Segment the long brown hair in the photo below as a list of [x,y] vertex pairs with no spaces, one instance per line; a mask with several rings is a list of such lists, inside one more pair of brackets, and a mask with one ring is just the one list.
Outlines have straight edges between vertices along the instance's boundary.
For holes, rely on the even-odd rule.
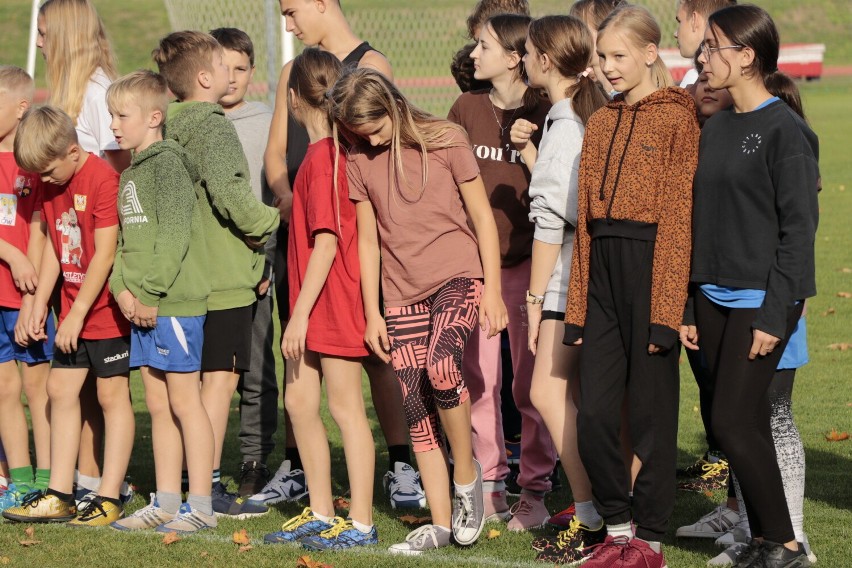
[[[601,24],[598,29],[598,38],[602,37],[605,31],[615,28],[624,31],[633,42],[636,47],[643,48],[649,44],[653,44],[658,47],[661,40],[661,31],[659,25],[651,13],[642,6],[625,4],[610,13]],[[652,66],[652,76],[657,87],[662,88],[673,86],[674,82],[662,58],[658,56]]]
[[44,48],[47,70],[47,80],[50,91],[50,102],[65,111],[75,123],[81,110],[88,82],[99,67],[111,81],[117,77],[115,56],[101,20],[90,0],[47,0],[40,8],[39,13],[43,17],[45,29]]
[[[489,19],[485,25],[489,28],[499,44],[507,53],[516,52],[521,60],[514,70],[514,79],[525,82],[527,78],[522,59],[526,52],[525,43],[529,26],[532,20],[529,16],[517,14],[500,14]],[[532,113],[541,102],[541,98],[535,89],[527,88],[523,95],[521,113]]]
[[560,75],[567,78],[577,77],[577,82],[567,88],[565,92],[566,97],[570,97],[573,110],[585,125],[592,114],[607,103],[608,98],[597,81],[590,77],[586,70],[590,65],[594,50],[591,34],[583,21],[573,16],[551,15],[534,20],[529,27],[528,38],[539,52],[547,55]]
[[742,71],[749,74],[755,73],[765,81],[771,75],[778,72],[777,65],[780,48],[780,37],[774,22],[769,14],[760,7],[752,5],[735,5],[714,12],[708,19],[707,25],[714,37],[718,40],[718,32],[722,32],[730,41],[732,45],[740,46],[740,49],[747,47],[754,51],[754,59],[751,65]]
[[[357,68],[345,72],[335,84],[330,93],[333,118],[344,130],[388,117],[392,125],[392,138],[390,143],[389,178],[391,186],[396,186],[401,197],[410,202],[418,201],[425,190],[428,179],[428,152],[455,147],[469,147],[467,136],[462,127],[444,119],[440,119],[418,108],[408,101],[396,87],[380,72],[367,68]],[[399,186],[400,175],[406,188],[411,189],[406,179],[402,161],[402,148],[419,150],[421,157],[421,186],[413,199],[405,194]]]

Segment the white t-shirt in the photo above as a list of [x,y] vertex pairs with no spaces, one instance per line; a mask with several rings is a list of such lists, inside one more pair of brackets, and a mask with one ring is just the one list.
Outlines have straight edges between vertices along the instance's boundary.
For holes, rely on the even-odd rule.
[[698,71],[694,68],[690,68],[684,76],[679,86],[685,88],[696,83],[698,80]]
[[106,92],[111,82],[102,69],[98,68],[89,80],[80,112],[77,119],[76,129],[78,136],[78,141],[84,150],[103,157],[105,150],[120,150],[113,134],[109,127],[111,121],[106,102]]

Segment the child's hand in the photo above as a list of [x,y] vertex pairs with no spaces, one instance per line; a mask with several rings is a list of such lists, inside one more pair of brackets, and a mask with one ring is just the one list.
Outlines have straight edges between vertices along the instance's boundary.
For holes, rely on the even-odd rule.
[[698,332],[696,326],[692,325],[680,325],[680,342],[687,348],[691,350],[699,350],[698,341]]
[[539,330],[542,318],[542,304],[532,304],[527,301],[526,310],[528,322],[528,348],[535,357],[537,348],[537,343],[539,334]]
[[67,354],[76,351],[78,346],[78,338],[83,326],[84,318],[77,316],[72,310],[63,320],[56,332],[55,345],[61,351]]
[[48,316],[47,304],[34,304],[28,322],[25,323],[30,340],[35,341],[46,340],[47,336],[45,330],[46,319]]
[[764,357],[769,355],[778,345],[781,341],[781,339],[763,331],[757,329],[753,329],[753,343],[748,356],[749,360],[754,360],[757,356]]
[[120,292],[116,300],[119,307],[122,313],[128,321],[132,321],[135,313],[135,305],[136,299],[129,290],[125,290]]
[[134,299],[134,313],[132,321],[135,325],[141,328],[156,328],[157,320],[158,307],[152,307],[142,304],[138,299]]
[[538,126],[527,120],[523,119],[517,119],[512,125],[510,132],[510,139],[511,141],[519,151],[525,149],[531,138],[533,133],[538,130]]
[[308,319],[294,314],[289,321],[282,337],[281,347],[283,356],[288,360],[297,360],[304,354],[305,350],[306,335],[308,328]]
[[501,296],[498,294],[488,292],[487,285],[480,304],[479,321],[480,326],[483,331],[488,331],[487,338],[490,338],[498,334],[508,326],[508,315],[507,310]]
[[32,341],[28,332],[28,327],[32,312],[33,304],[34,299],[32,295],[24,295],[18,315],[14,330],[14,338],[16,343],[23,347],[29,346]]
[[270,278],[263,278],[258,284],[256,288],[256,292],[258,296],[265,296],[267,293],[271,284]]
[[256,251],[262,248],[263,244],[258,241],[257,240],[247,236],[244,236],[243,239],[245,243],[251,250]]
[[370,349],[385,363],[390,363],[391,359],[390,354],[390,343],[388,338],[386,322],[380,315],[377,314],[367,318],[365,337],[365,341]]
[[9,264],[15,286],[24,294],[33,294],[36,289],[38,281],[37,272],[33,265],[25,255],[22,254],[18,256]]

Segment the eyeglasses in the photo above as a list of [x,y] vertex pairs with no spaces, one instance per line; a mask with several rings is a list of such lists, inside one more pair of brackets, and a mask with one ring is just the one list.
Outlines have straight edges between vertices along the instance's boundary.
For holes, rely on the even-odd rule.
[[705,42],[701,42],[700,48],[706,59],[709,59],[712,53],[715,53],[721,50],[730,49],[741,49],[745,46],[739,45],[731,45],[725,46],[711,47]]

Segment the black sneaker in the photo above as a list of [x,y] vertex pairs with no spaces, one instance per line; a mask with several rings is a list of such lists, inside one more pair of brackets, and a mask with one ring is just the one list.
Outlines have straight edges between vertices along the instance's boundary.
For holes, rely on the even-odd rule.
[[241,497],[248,497],[254,495],[263,489],[263,488],[270,479],[270,473],[266,465],[260,462],[254,461],[241,462],[240,469],[238,495]]
[[248,500],[235,494],[227,491],[225,485],[220,482],[213,483],[212,494],[212,502],[214,513],[216,517],[225,517],[242,520],[267,514],[269,511],[268,507],[256,502]]
[[809,568],[811,563],[802,547],[796,551],[789,550],[784,545],[764,540],[762,545],[763,549],[761,557],[762,564],[757,564],[762,568]]

